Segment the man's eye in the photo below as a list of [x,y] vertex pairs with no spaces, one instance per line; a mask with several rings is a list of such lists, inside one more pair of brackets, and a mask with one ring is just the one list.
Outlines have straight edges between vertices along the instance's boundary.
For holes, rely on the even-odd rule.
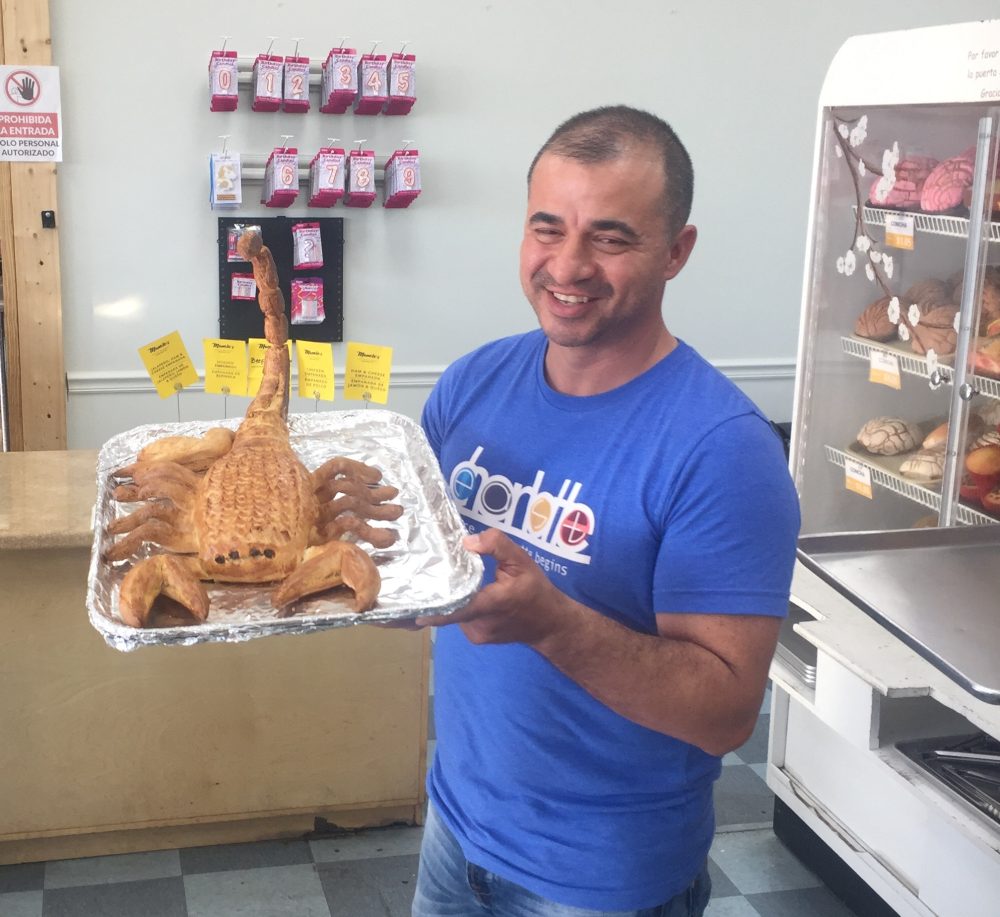
[[616,237],[603,237],[595,237],[594,242],[595,246],[604,251],[617,251],[624,250],[628,244],[626,240]]
[[536,227],[534,231],[537,238],[544,241],[551,241],[559,237],[560,233],[554,229],[546,227]]

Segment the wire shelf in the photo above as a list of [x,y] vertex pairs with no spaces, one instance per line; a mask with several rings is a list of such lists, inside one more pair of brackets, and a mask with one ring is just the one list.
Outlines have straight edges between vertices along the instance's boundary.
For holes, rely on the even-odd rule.
[[[926,379],[930,378],[927,359],[891,342],[876,342],[853,336],[842,336],[842,346],[845,354],[868,361],[873,350],[889,353],[898,358],[901,371]],[[1000,400],[1000,380],[975,375],[970,380],[977,394]],[[951,384],[954,374],[953,368],[939,361],[938,368],[945,383]]]
[[[827,460],[837,467],[845,467],[847,458],[867,466],[871,474],[872,483],[935,511],[940,511],[941,497],[935,490],[908,480],[893,469],[881,464],[877,456],[862,456],[853,450],[843,450],[826,444],[825,449]],[[984,513],[962,504],[956,504],[956,522],[961,525],[986,525],[997,524],[998,520]],[[905,456],[895,457],[895,462],[900,462]]]
[[[960,238],[968,238],[969,219],[964,217],[889,210],[865,206],[863,210],[863,217],[868,226],[885,226],[887,215],[902,215],[913,216],[915,230],[932,234]],[[990,222],[986,234],[990,242],[1000,242],[1000,222]]]

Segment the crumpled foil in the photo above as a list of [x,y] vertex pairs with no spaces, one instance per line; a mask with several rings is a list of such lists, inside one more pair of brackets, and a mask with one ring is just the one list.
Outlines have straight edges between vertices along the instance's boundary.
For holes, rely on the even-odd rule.
[[112,564],[101,558],[113,537],[105,534],[109,522],[132,511],[140,504],[120,504],[111,497],[117,483],[110,473],[134,460],[142,446],[167,435],[200,435],[213,426],[238,427],[242,417],[221,421],[143,425],[113,437],[100,450],[97,467],[97,497],[94,516],[94,540],[88,579],[87,604],[90,621],[111,647],[126,652],[145,645],[185,645],[208,642],[238,642],[278,634],[297,634],[362,623],[403,621],[426,615],[451,613],[466,604],[478,588],[483,574],[482,558],[462,548],[463,524],[449,496],[436,459],[420,427],[407,417],[385,410],[369,409],[289,415],[291,446],[310,471],[338,454],[373,465],[382,470],[383,482],[397,487],[404,515],[394,523],[374,522],[376,526],[392,526],[400,533],[397,542],[387,550],[359,544],[372,555],[383,581],[376,607],[360,615],[350,609],[348,592],[338,588],[294,603],[294,614],[282,618],[269,600],[274,585],[206,583],[210,599],[210,614],[204,623],[135,629],[123,623],[117,610],[120,581],[135,560],[163,550],[150,544],[130,561]]

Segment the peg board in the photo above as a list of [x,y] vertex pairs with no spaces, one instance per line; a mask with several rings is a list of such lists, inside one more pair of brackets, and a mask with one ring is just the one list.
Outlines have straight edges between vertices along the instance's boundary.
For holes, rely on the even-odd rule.
[[[285,216],[261,217],[241,214],[237,217],[222,217],[218,218],[219,314],[220,337],[224,339],[245,340],[264,337],[263,315],[256,301],[231,299],[231,275],[252,272],[249,263],[228,261],[228,234],[231,227],[239,225],[260,225],[263,243],[270,248],[278,270],[279,286],[285,299],[290,339],[323,342],[341,342],[343,338],[343,217],[303,217],[293,218]],[[291,283],[293,277],[322,277],[325,317],[323,323],[290,325]],[[324,265],[320,268],[294,269],[292,227],[299,222],[319,222]]]

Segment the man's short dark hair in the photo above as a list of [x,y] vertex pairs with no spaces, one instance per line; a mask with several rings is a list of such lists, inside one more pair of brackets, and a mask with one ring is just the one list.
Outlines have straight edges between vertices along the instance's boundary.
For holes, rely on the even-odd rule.
[[627,106],[619,105],[598,108],[575,115],[564,122],[555,130],[536,155],[528,171],[529,185],[535,167],[541,156],[548,152],[585,163],[597,164],[619,158],[637,145],[647,145],[661,153],[665,177],[665,208],[668,231],[672,237],[688,222],[692,204],[694,177],[690,156],[670,125],[653,114]]

